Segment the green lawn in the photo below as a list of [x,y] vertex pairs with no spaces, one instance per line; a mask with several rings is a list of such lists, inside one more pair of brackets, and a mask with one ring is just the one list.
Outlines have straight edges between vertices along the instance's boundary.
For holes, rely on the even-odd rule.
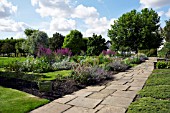
[[49,102],[49,100],[39,98],[32,95],[28,94],[27,93],[16,90],[9,88],[5,88],[0,86],[0,113],[24,113],[28,112],[32,110]]
[[34,73],[30,72],[27,74],[35,74],[36,75],[37,74],[37,76],[42,76],[40,79],[41,80],[54,80],[60,76],[58,75],[65,76],[69,76],[71,74],[72,70],[60,70],[62,71],[57,71],[44,73],[40,73],[40,75],[37,73]]
[[[20,61],[24,61],[29,58],[25,57],[0,57],[0,67],[4,65],[6,65],[13,61],[17,61],[16,60]],[[30,57],[29,59],[31,59]]]
[[1,71],[0,69],[0,76],[10,78],[16,78],[25,80],[30,81],[39,81],[44,80],[42,81],[47,80],[54,80],[59,77],[64,76],[69,76],[71,74],[72,70],[64,70],[51,72],[43,73],[34,73],[30,72],[26,73],[16,72],[9,72]]
[[166,69],[155,69],[152,74],[148,79],[145,86],[144,87],[139,93],[139,97],[141,97],[138,99],[129,106],[127,113],[170,113],[170,70]]

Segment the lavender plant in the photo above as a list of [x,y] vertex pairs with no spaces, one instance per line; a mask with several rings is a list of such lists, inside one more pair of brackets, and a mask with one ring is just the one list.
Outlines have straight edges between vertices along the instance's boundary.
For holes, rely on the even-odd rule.
[[78,82],[82,84],[89,84],[87,85],[92,84],[94,84],[103,80],[111,78],[113,76],[111,76],[113,73],[109,71],[104,70],[104,69],[97,66],[94,67],[90,66],[89,67],[85,65],[81,65],[79,64],[75,66],[74,66],[73,70],[73,74],[72,75],[73,79],[74,79]]
[[102,53],[104,55],[105,55],[113,56],[117,53],[111,50],[103,50]]

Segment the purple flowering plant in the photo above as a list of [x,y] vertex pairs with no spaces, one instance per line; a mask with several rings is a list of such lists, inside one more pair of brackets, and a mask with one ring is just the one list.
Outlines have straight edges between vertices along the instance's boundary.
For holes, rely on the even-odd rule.
[[105,55],[113,56],[117,53],[111,50],[103,50],[102,53],[104,55]]
[[72,54],[71,50],[68,48],[60,48],[62,49],[58,49],[55,51],[56,55],[65,56],[71,56]]

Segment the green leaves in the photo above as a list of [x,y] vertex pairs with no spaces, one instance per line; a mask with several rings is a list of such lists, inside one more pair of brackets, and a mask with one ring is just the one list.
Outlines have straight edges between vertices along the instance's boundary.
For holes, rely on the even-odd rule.
[[111,29],[109,30],[108,31],[108,36],[112,41],[113,45],[112,45],[115,50],[126,50],[126,48],[130,47],[130,49],[136,51],[137,53],[139,49],[146,49],[157,48],[160,46],[163,39],[160,34],[159,28],[160,26],[159,24],[160,18],[157,13],[153,10],[152,9],[150,10],[146,8],[141,11],[142,12],[138,12],[135,10],[131,10],[133,11],[123,14],[116,22],[115,20],[114,25],[111,25]]
[[99,55],[102,51],[107,49],[105,41],[104,37],[103,39],[101,35],[98,36],[94,34],[93,35],[92,37],[89,37],[87,44],[87,54],[90,55]]
[[70,50],[74,53],[72,54],[79,54],[81,50],[81,49],[84,45],[83,38],[81,37],[83,37],[82,33],[77,30],[71,30],[73,31],[69,31],[71,32],[65,37],[63,45],[63,48],[67,48],[72,49]]

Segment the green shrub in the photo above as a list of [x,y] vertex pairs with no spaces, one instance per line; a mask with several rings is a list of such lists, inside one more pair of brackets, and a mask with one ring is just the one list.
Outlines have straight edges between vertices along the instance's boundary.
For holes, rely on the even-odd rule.
[[93,67],[89,67],[84,65],[78,65],[73,68],[73,72],[71,77],[79,83],[84,84],[94,84],[101,81],[105,79],[107,79],[111,78],[112,72],[104,70],[104,69],[97,66]]
[[141,59],[136,57],[132,59],[131,62],[133,64],[139,64],[143,61],[139,60]]
[[114,61],[116,62],[109,63],[106,67],[107,70],[111,71],[122,72],[128,69],[129,67],[129,66],[119,61]]
[[168,64],[167,62],[163,62],[159,61],[161,62],[157,62],[156,67],[159,69],[163,69],[167,68]]
[[72,63],[67,60],[64,60],[60,62],[56,62],[52,64],[52,70],[68,70],[72,68],[72,64],[74,63]]
[[147,55],[149,57],[156,57],[157,55],[157,49],[151,49],[149,50],[139,50],[139,53],[143,53]]

